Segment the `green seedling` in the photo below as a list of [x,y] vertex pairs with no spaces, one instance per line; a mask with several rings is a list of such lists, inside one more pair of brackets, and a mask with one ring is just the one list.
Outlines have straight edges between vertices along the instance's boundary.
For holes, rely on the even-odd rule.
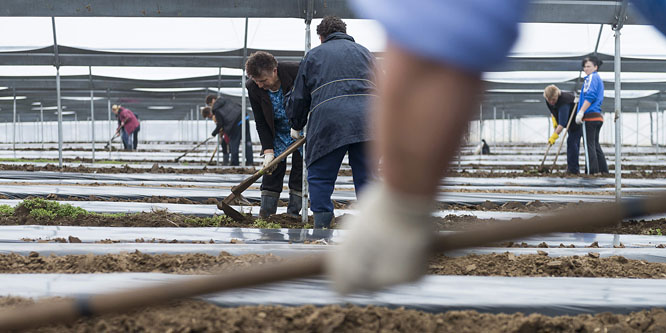
[[280,224],[271,222],[268,222],[260,218],[259,218],[254,221],[253,226],[253,227],[261,229],[280,229],[282,228]]
[[0,205],[0,216],[10,216],[14,214],[15,209],[12,207],[8,205]]

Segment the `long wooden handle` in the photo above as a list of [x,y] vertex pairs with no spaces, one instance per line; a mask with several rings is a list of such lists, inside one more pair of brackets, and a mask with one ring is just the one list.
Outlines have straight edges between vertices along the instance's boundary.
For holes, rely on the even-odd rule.
[[183,154],[179,156],[174,160],[178,161],[181,158],[188,154],[188,153],[192,152],[198,148],[202,145],[209,141],[209,140],[213,138],[212,136],[210,137],[209,137],[205,140],[198,144],[193,148],[187,151]]
[[[295,259],[280,263],[264,265],[239,271],[170,282],[151,287],[139,288],[117,293],[96,295],[85,299],[43,303],[38,303],[29,307],[0,311],[0,331],[14,330],[32,328],[48,324],[73,322],[81,317],[124,311],[137,307],[161,304],[174,299],[191,297],[262,284],[317,275],[324,273],[324,253],[305,258]],[[666,212],[666,194],[662,193],[657,196],[643,199],[626,201],[620,204],[609,203],[573,210],[554,216],[532,218],[528,220],[505,222],[472,230],[437,236],[432,248],[433,252],[447,251],[477,246],[539,234],[578,230],[584,227],[597,227],[615,224],[625,218],[635,218],[647,215]]]
[[544,155],[541,163],[540,168],[543,168],[545,161],[549,151],[552,146],[553,145],[549,144],[548,145],[547,149]]
[[230,203],[230,202],[258,180],[260,177],[266,173],[266,171],[272,168],[278,164],[297,149],[305,143],[305,137],[301,137],[290,145],[286,150],[276,157],[265,167],[256,172],[251,176],[247,178],[237,185],[232,188],[231,191],[232,193],[223,200],[226,204]]
[[215,146],[217,147],[215,148],[208,163],[210,165],[212,162],[215,156],[219,149],[220,144],[219,143]]
[[[553,168],[555,167],[557,160],[568,132],[571,123],[575,113],[576,112],[572,111],[567,124],[565,131],[565,133],[562,138],[556,155],[553,164]],[[573,110],[577,109],[578,102],[575,102]]]

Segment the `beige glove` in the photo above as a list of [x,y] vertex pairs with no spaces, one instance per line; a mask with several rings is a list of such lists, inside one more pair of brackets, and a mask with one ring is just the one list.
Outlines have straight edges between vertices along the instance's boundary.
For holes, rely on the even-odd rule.
[[301,138],[302,135],[301,135],[300,131],[296,130],[292,128],[290,131],[290,135],[293,139],[297,140],[297,139]]
[[583,122],[584,112],[578,111],[576,115],[576,119],[575,120],[577,124],[581,125]]
[[[264,158],[262,168],[266,168],[270,162],[274,160],[274,153],[272,152],[268,152],[264,154]],[[277,165],[276,165],[269,169],[265,169],[265,173],[270,175],[276,169]]]
[[427,271],[427,262],[434,237],[434,219],[431,215],[434,202],[390,191],[384,184],[371,184],[365,189],[358,204],[358,214],[344,221],[346,227],[351,229],[346,233],[343,243],[335,250],[327,254],[326,263],[326,272],[332,280],[334,289],[344,294],[363,289],[377,289],[394,284],[413,281],[421,277]]

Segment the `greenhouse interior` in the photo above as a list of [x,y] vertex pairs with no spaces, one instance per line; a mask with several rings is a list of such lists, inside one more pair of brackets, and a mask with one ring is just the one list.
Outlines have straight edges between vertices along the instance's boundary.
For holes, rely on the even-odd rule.
[[373,1],[369,0],[158,0],[154,1],[4,0],[0,9],[0,226],[0,331],[51,332],[665,332],[666,326],[666,0]]

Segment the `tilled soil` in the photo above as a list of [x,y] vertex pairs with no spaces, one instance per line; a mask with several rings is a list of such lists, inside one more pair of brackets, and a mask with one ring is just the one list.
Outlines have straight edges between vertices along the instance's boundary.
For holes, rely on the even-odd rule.
[[255,168],[243,168],[239,167],[227,168],[209,168],[205,166],[201,168],[181,168],[165,167],[156,163],[150,168],[135,168],[128,165],[93,168],[81,165],[77,166],[64,166],[60,168],[56,165],[52,164],[48,164],[44,166],[38,166],[31,164],[0,164],[0,170],[35,171],[53,171],[79,173],[101,173],[110,174],[133,173],[144,173],[181,174],[201,174],[205,173],[228,174],[246,174],[250,175],[257,171]]
[[[435,256],[429,263],[428,274],[439,275],[508,276],[510,277],[529,276],[636,278],[666,279],[666,263],[653,263],[616,256],[601,259],[598,253],[591,251],[585,256],[557,257],[552,258],[540,250],[539,254],[517,256],[511,253],[474,255],[453,258],[442,255]],[[211,272],[227,271],[267,263],[276,262],[283,259],[272,255],[251,255],[233,256],[223,251],[217,256],[198,253],[175,255],[166,254],[150,255],[136,251],[132,253],[93,255],[40,256],[36,251],[27,256],[15,254],[0,254],[0,273],[77,273],[152,272],[186,274],[203,274]]]
[[[69,226],[95,226],[118,227],[195,227],[210,226],[187,222],[192,220],[192,216],[161,211],[147,212],[117,216],[109,216],[97,214],[80,215],[75,218],[67,217],[57,217],[53,219],[32,217],[27,211],[18,209],[14,215],[0,216],[0,225],[46,225]],[[661,235],[662,231],[666,234],[666,218],[652,221],[638,221],[624,222],[619,226],[577,230],[586,232],[655,235]],[[479,219],[473,216],[450,215],[436,220],[438,230],[462,231],[505,222],[493,219]],[[311,228],[314,222],[312,216],[309,216],[308,225],[302,225],[300,217],[293,217],[286,214],[277,214],[269,217],[265,221],[279,224],[282,228],[299,229],[306,227]],[[238,222],[229,220],[218,227],[252,227],[252,224]],[[335,218],[331,227],[336,228],[340,227],[339,221],[344,220],[345,216]],[[251,217],[250,221],[256,221],[257,217]],[[211,204],[217,202],[214,198]]]
[[[552,317],[539,314],[492,314],[473,311],[451,311],[444,313],[430,313],[402,308],[392,309],[374,306],[346,306],[332,305],[317,307],[310,305],[295,307],[271,306],[256,306],[224,308],[203,301],[193,300],[181,300],[160,306],[138,309],[125,314],[106,315],[89,319],[82,319],[70,325],[51,325],[25,332],[244,332],[471,332],[487,332],[491,333],[512,332],[664,332],[666,328],[666,311],[658,308],[625,314],[600,313],[592,315],[562,316]],[[0,298],[0,308],[14,308],[33,304],[34,300],[12,297]]]

